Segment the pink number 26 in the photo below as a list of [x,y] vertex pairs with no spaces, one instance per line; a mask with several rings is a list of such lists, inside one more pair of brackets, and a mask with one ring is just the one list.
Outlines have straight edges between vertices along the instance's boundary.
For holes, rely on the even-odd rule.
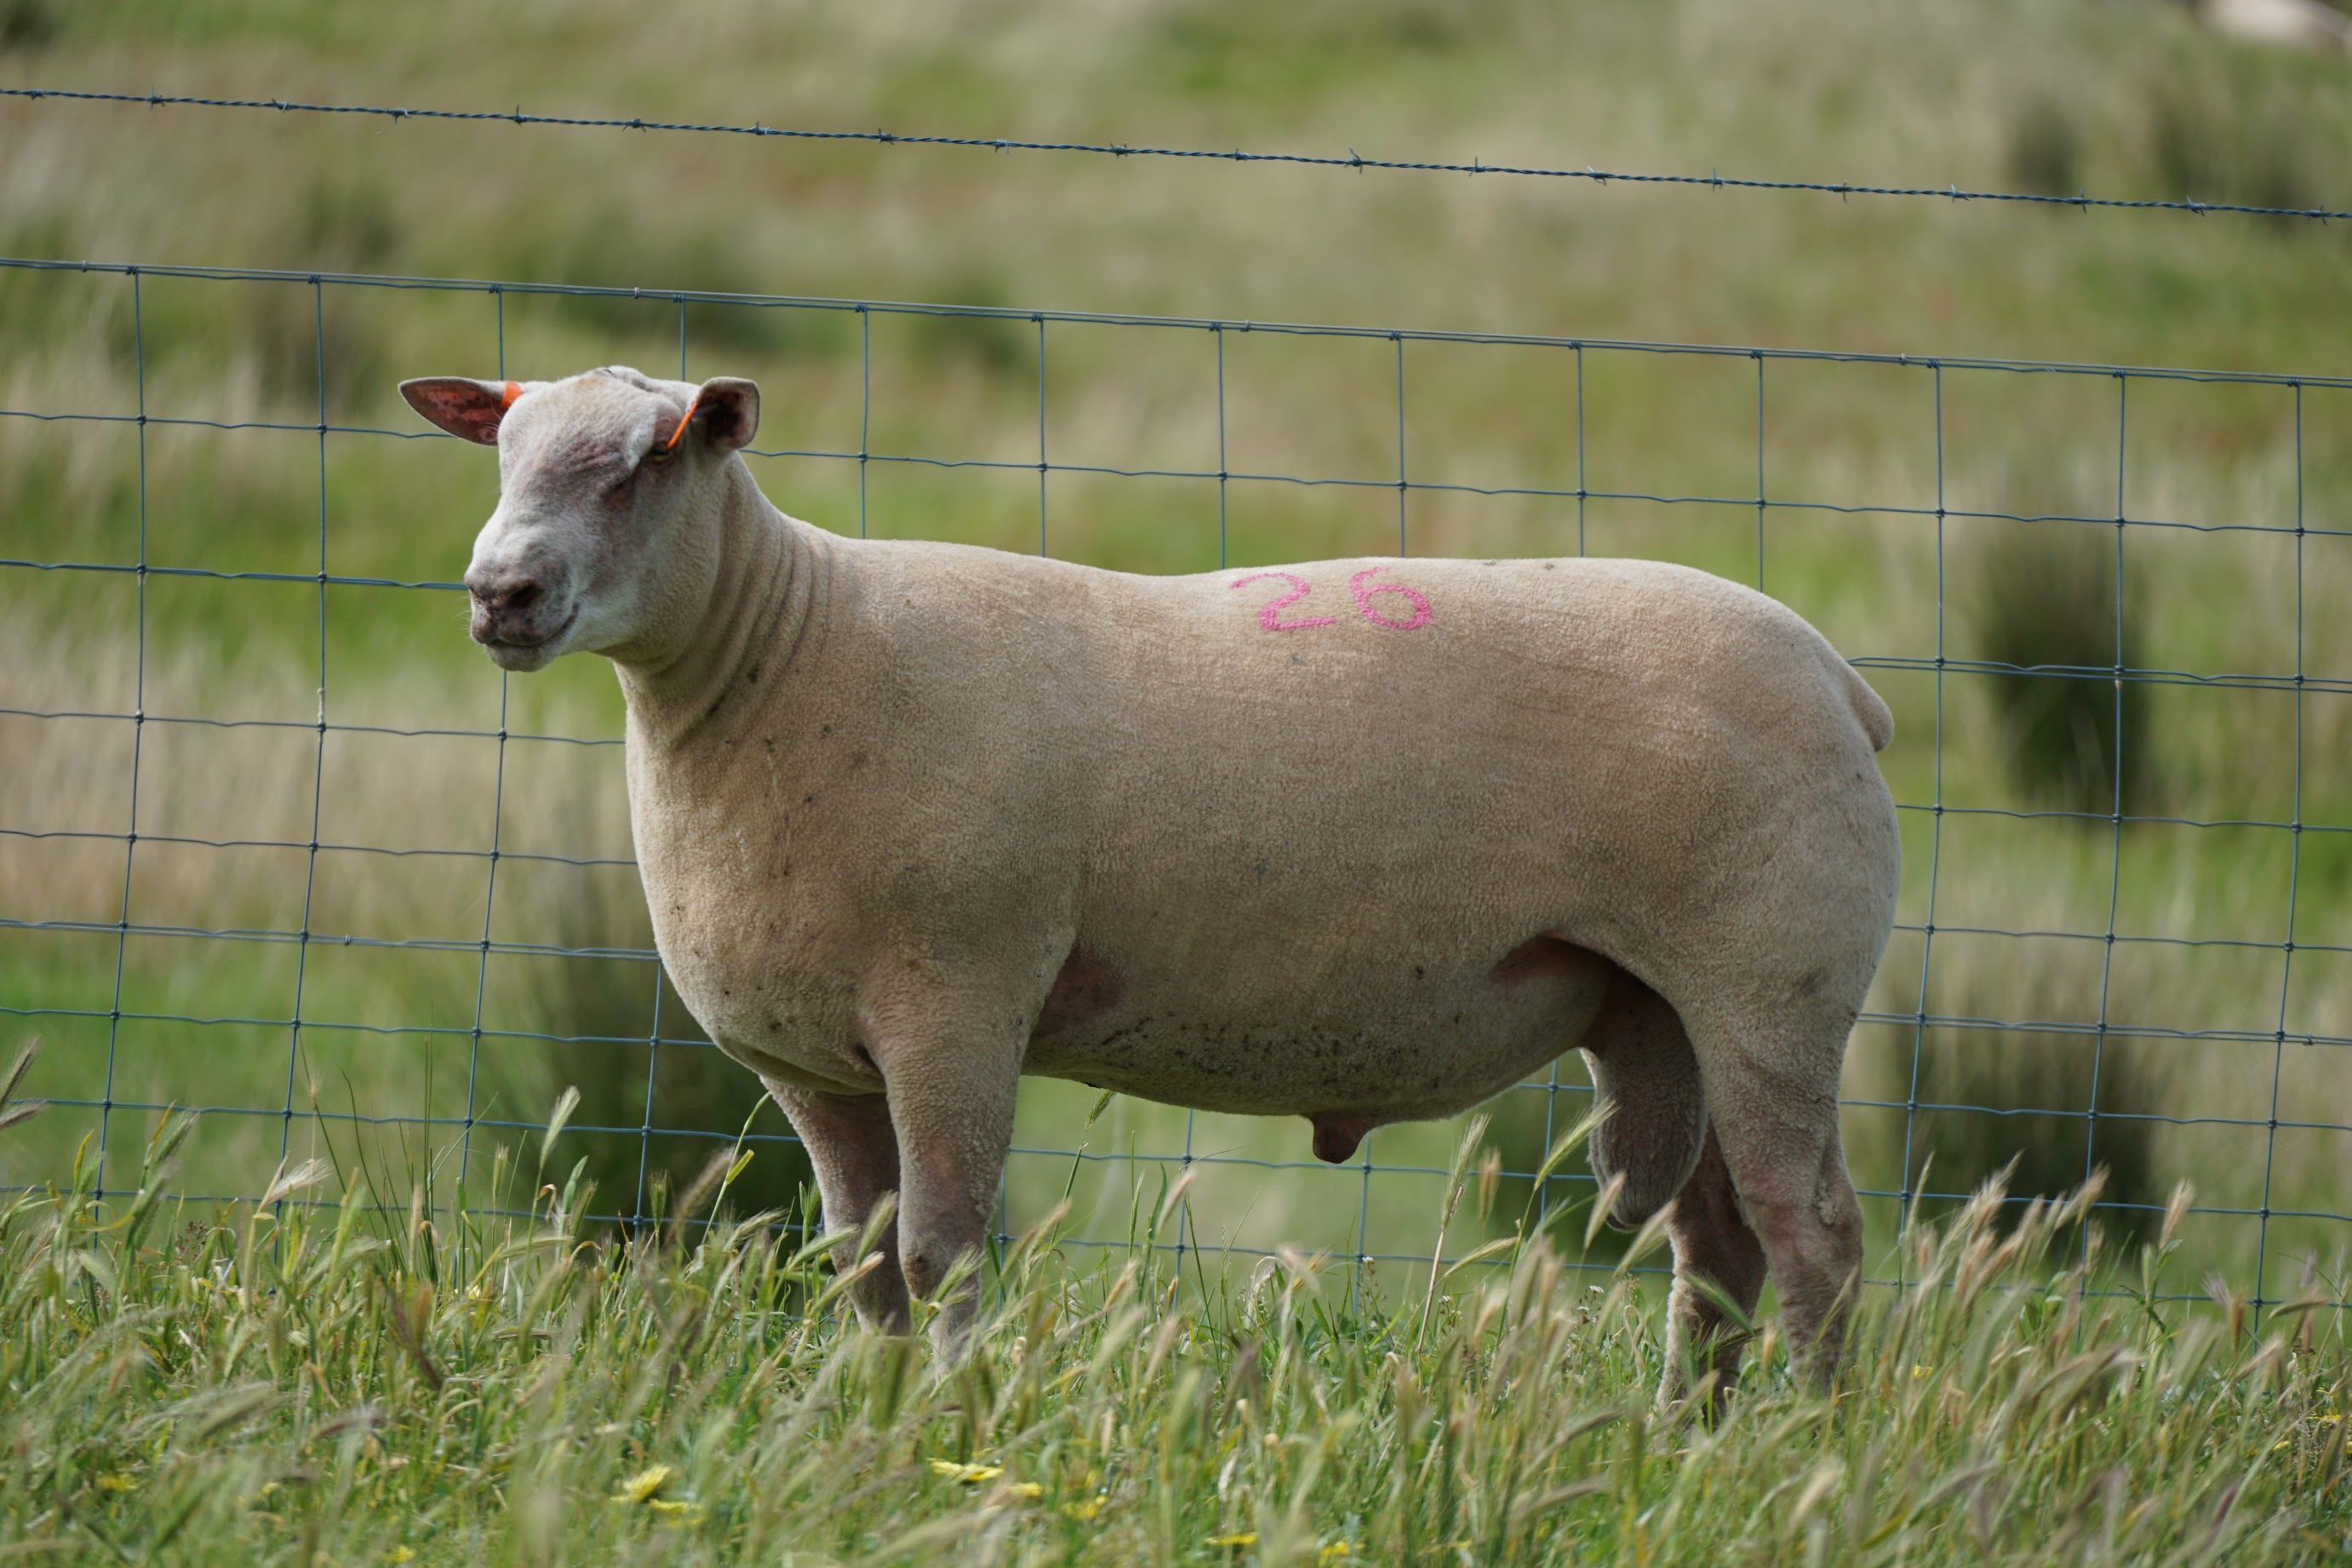
[[[1386,567],[1374,565],[1350,575],[1349,589],[1360,616],[1376,625],[1398,630],[1417,630],[1431,619],[1429,598],[1417,590],[1399,584],[1367,582]],[[1280,618],[1283,609],[1309,595],[1310,584],[1294,573],[1268,570],[1245,575],[1229,585],[1235,589],[1269,578],[1286,582],[1293,590],[1270,601],[1261,608],[1258,616],[1261,626],[1271,631],[1292,631],[1336,624],[1338,617],[1327,616],[1289,620]],[[1381,594],[1399,595],[1411,605],[1410,619],[1394,619],[1381,614],[1373,605],[1373,595]]]

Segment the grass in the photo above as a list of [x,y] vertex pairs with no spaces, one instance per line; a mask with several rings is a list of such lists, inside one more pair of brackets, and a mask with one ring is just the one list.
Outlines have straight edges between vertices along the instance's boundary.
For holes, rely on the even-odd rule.
[[[352,1153],[282,1168],[255,1202],[206,1208],[173,1201],[163,1184],[187,1120],[157,1122],[137,1194],[98,1201],[88,1165],[0,1210],[0,1553],[32,1561],[211,1563],[2315,1563],[2348,1557],[2344,1315],[2314,1287],[2260,1318],[2238,1297],[2167,1303],[2153,1288],[2188,1194],[2135,1258],[2074,1245],[2090,1191],[2005,1217],[1997,1183],[1943,1224],[1918,1222],[1899,1237],[1910,1288],[1865,1293],[1851,1372],[1833,1400],[1796,1384],[1768,1322],[1722,1415],[1706,1402],[1654,1408],[1661,1344],[1655,1303],[1632,1274],[1570,1268],[1582,1213],[1522,1214],[1506,1244],[1444,1270],[1399,1306],[1350,1292],[1347,1269],[1295,1250],[1212,1283],[1165,1246],[1182,1193],[1166,1185],[1130,1195],[1129,1245],[1110,1253],[1062,1247],[1059,1209],[1003,1250],[976,1335],[958,1359],[856,1327],[821,1257],[830,1242],[773,1212],[734,1219],[724,1153],[668,1222],[625,1246],[583,1231],[586,1193],[560,1106],[544,1138],[500,1154],[474,1193],[389,1193]],[[1455,1160],[1438,1215],[1495,1197],[1472,1173],[1475,1132]]]
[[[1872,1277],[1852,1375],[1834,1402],[1793,1386],[1768,1312],[1727,1414],[1659,1410],[1658,1258],[1586,1233],[1577,1067],[1494,1101],[1482,1126],[1383,1129],[1365,1167],[1316,1167],[1301,1128],[1027,1086],[980,1336],[957,1365],[843,1321],[780,1123],[651,973],[619,773],[614,683],[589,660],[507,683],[474,656],[450,593],[0,569],[0,914],[99,931],[0,930],[0,1009],[49,1043],[22,1089],[57,1103],[0,1141],[0,1556],[118,1562],[1430,1563],[2309,1563],[2347,1557],[2345,1376],[2345,1053],[2352,1001],[2352,395],[1946,370],[1412,343],[1403,454],[1415,481],[1721,498],[1727,505],[1411,491],[1413,552],[1651,555],[1763,582],[1853,655],[2042,667],[2032,675],[1874,669],[1900,731],[1882,763],[1906,813],[1900,931],[1849,1052],[1847,1148],[1867,1199]],[[2345,374],[2343,226],[431,125],[0,103],[0,253],[1814,348]],[[802,5],[330,6],[283,0],[0,0],[0,73],[14,82],[1119,141],[2347,206],[2342,62],[2215,42],[2179,6],[2087,0],[1689,0],[1669,5],[822,0]],[[294,425],[289,431],[0,417],[0,556],[448,582],[495,482],[484,455],[413,433],[391,383],[437,372],[549,376],[614,360],[761,380],[765,447],[1029,461],[1044,418],[1056,463],[1389,479],[1399,459],[1391,344],[1153,331],[1051,326],[1018,322],[694,305],[621,301],[0,270],[0,409]],[[1055,473],[1044,497],[1055,553],[1158,573],[1393,548],[1391,492]],[[1034,476],[772,455],[754,461],[779,504],[827,528],[1035,547]],[[316,931],[310,946],[113,933],[145,925]],[[2210,685],[2231,673],[2314,678],[2304,691]],[[623,1241],[604,1215],[688,1212]],[[2107,681],[2112,650],[2166,681]]]

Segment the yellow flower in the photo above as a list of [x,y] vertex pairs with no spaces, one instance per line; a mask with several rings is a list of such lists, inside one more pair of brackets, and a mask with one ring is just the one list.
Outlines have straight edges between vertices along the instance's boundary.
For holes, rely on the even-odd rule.
[[1245,1531],[1207,1538],[1206,1544],[1239,1551],[1255,1545],[1257,1540],[1256,1532]]
[[647,1505],[668,1524],[682,1526],[698,1523],[704,1518],[705,1510],[698,1505],[656,1497],[647,1500]]
[[1352,1548],[1348,1542],[1340,1541],[1331,1542],[1321,1548],[1318,1559],[1318,1564],[1328,1564],[1352,1555]]
[[623,1481],[619,1491],[613,1495],[613,1501],[642,1505],[653,1500],[676,1473],[670,1466],[656,1464]]
[[1082,1500],[1064,1503],[1061,1510],[1064,1515],[1075,1521],[1083,1522],[1094,1520],[1101,1510],[1102,1500],[1098,1497],[1090,1497]]
[[997,1479],[1003,1473],[1002,1466],[975,1463],[961,1463],[933,1458],[929,1466],[935,1475],[967,1485],[972,1485]]
[[384,1560],[386,1563],[395,1565],[404,1564],[414,1561],[416,1554],[411,1548],[404,1544],[396,1547],[385,1554]]
[[1042,1485],[1034,1482],[1017,1482],[1009,1484],[1004,1489],[1010,1494],[1032,1501],[1041,1500],[1044,1490]]
[[125,1473],[111,1473],[99,1477],[95,1484],[102,1491],[112,1493],[125,1493],[136,1489],[138,1483],[135,1479]]

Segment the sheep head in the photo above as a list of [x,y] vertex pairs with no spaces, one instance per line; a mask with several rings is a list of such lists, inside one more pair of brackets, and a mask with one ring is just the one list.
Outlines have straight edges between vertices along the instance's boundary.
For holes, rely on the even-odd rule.
[[503,383],[443,376],[405,381],[399,389],[414,409],[450,434],[499,449],[499,502],[477,538],[465,580],[471,600],[470,634],[502,668],[538,670],[568,651],[598,651],[624,662],[656,661],[664,655],[665,630],[692,622],[693,605],[707,602],[720,552],[724,492],[759,422],[760,393],[752,382],[721,376],[701,384],[656,380],[618,365],[551,383]]

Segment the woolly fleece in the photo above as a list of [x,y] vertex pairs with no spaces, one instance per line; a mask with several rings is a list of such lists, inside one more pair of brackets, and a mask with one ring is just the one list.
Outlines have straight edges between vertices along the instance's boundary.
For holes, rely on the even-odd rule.
[[[1822,1378],[1834,1371],[1862,1242],[1836,1124],[1840,1062],[1892,922],[1899,858],[1892,805],[1873,757],[1893,731],[1887,708],[1809,624],[1761,594],[1697,571],[1644,561],[1366,559],[1153,578],[952,544],[851,541],[787,517],[766,501],[739,454],[759,417],[750,383],[665,383],[618,368],[515,389],[446,377],[403,387],[444,428],[499,447],[502,500],[475,550],[476,636],[512,668],[583,647],[613,658],[627,699],[627,772],[637,855],[664,963],[712,1039],[764,1079],[811,1149],[830,1226],[856,1225],[891,1191],[901,1202],[858,1308],[893,1325],[984,1239],[1024,1072],[1062,1078],[1184,1106],[1312,1118],[1318,1154],[1343,1160],[1371,1126],[1457,1113],[1578,1046],[1614,1112],[1591,1145],[1619,1224],[1636,1225],[1676,1196],[1669,1396],[1689,1374],[1737,1367],[1736,1329],[1695,1276],[1750,1313],[1769,1263],[1795,1348]],[[966,1289],[940,1319],[950,1341],[972,1307]]]

